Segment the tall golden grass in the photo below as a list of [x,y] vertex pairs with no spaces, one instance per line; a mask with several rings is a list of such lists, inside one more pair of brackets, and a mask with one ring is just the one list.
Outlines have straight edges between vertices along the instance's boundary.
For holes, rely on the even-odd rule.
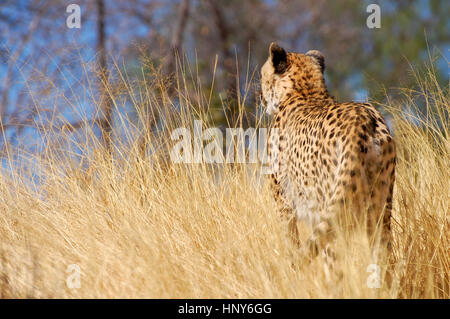
[[[167,84],[156,74],[137,83],[132,82],[125,72],[117,68],[116,82],[122,91],[108,90],[119,114],[115,123],[123,123],[122,139],[117,139],[112,154],[105,151],[89,122],[75,134],[68,123],[62,132],[56,132],[49,126],[41,132],[46,144],[40,152],[29,152],[23,147],[9,147],[0,178],[0,296],[4,298],[256,298],[450,298],[450,225],[449,218],[450,196],[449,88],[439,86],[431,67],[425,76],[417,76],[418,91],[403,90],[404,98],[384,105],[392,122],[398,153],[394,202],[394,250],[393,281],[389,286],[384,279],[388,259],[373,256],[367,235],[360,230],[338,237],[335,247],[338,257],[331,268],[320,255],[308,263],[289,239],[285,222],[279,217],[265,176],[258,174],[259,165],[241,165],[173,164],[166,153],[174,143],[169,136],[173,128],[191,127],[194,117],[213,125],[210,97],[195,79],[195,70],[180,69],[176,83],[180,106],[176,107],[166,92]],[[149,114],[166,117],[165,123],[159,131],[142,135]],[[120,112],[125,94],[139,111],[138,122],[133,122]],[[75,264],[81,269],[79,288],[68,288],[67,281],[73,273],[69,266]],[[380,288],[371,288],[369,282],[373,273],[372,263],[380,267]],[[426,104],[426,112],[418,116],[418,100]],[[79,109],[79,100],[72,99],[74,111]],[[257,121],[262,128],[268,124],[261,118]],[[241,115],[246,96],[241,96]],[[142,142],[149,151],[143,155]],[[308,230],[300,224],[303,234]],[[93,97],[91,103],[101,103]]]

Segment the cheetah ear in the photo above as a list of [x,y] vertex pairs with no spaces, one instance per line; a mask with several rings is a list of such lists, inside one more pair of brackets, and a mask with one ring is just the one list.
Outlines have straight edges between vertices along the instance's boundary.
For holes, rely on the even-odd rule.
[[323,55],[320,51],[316,50],[311,50],[307,52],[306,55],[312,57],[318,62],[321,69],[322,74],[323,73],[325,68],[324,56]]
[[285,50],[277,45],[274,41],[270,45],[269,52],[270,56],[270,60],[275,70],[276,75],[277,74],[282,74],[287,68],[288,67],[287,54]]

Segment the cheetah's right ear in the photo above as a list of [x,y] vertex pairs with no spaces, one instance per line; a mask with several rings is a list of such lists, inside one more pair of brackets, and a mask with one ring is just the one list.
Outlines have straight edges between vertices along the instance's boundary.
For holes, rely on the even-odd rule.
[[288,67],[287,54],[285,50],[277,45],[275,42],[272,42],[269,49],[270,59],[275,70],[276,75],[277,74],[282,74],[287,68]]
[[321,69],[322,74],[323,73],[325,68],[324,57],[322,53],[320,51],[316,50],[309,50],[305,55],[312,57],[317,61]]

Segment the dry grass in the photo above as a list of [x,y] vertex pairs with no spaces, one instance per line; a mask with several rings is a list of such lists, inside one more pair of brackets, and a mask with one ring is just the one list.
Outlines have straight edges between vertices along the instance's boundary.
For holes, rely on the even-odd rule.
[[[147,156],[140,155],[138,142],[118,143],[113,158],[101,149],[92,128],[81,129],[87,139],[78,142],[78,151],[73,151],[73,134],[60,134],[57,139],[48,131],[45,150],[39,154],[10,148],[7,163],[0,176],[0,293],[2,298],[115,298],[119,297],[206,298],[449,298],[450,248],[449,210],[450,204],[450,161],[448,88],[440,88],[430,72],[426,78],[417,79],[422,88],[419,92],[405,92],[405,105],[409,115],[419,97],[426,100],[428,115],[421,118],[421,128],[415,125],[399,111],[396,103],[387,106],[394,120],[395,136],[399,154],[396,178],[394,213],[395,221],[395,271],[393,284],[375,288],[368,288],[367,281],[371,273],[366,270],[371,263],[379,264],[383,279],[387,263],[385,259],[374,260],[364,231],[338,237],[336,247],[339,257],[333,269],[327,269],[321,256],[307,264],[287,237],[286,226],[278,216],[265,177],[257,174],[258,166],[209,166],[205,164],[173,164],[162,158],[160,150],[171,142],[165,133],[178,126],[190,126],[194,117],[209,119],[208,97],[188,96],[186,74],[182,74],[179,88],[182,106],[158,136],[150,134],[145,139],[152,152]],[[169,101],[151,88],[165,89],[161,81],[141,85],[134,103],[138,106],[151,106],[154,113],[165,114],[174,108]],[[70,264],[77,264],[81,270],[81,289],[69,289],[66,284]],[[118,78],[126,94],[136,96],[126,76]],[[129,141],[137,141],[135,130],[129,129]],[[132,124],[126,119],[120,118],[129,128]],[[114,107],[121,109],[118,97]]]

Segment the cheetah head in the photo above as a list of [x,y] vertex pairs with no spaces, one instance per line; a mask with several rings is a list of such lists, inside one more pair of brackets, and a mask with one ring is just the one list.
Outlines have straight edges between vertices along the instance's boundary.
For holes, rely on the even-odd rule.
[[300,94],[303,96],[308,96],[326,89],[323,76],[324,66],[324,58],[321,52],[316,50],[309,50],[306,54],[289,52],[288,53],[274,42],[270,44],[269,53],[269,57],[261,69],[261,87],[262,91],[261,100],[265,108],[267,113],[273,115],[277,113],[281,104],[295,94]]

